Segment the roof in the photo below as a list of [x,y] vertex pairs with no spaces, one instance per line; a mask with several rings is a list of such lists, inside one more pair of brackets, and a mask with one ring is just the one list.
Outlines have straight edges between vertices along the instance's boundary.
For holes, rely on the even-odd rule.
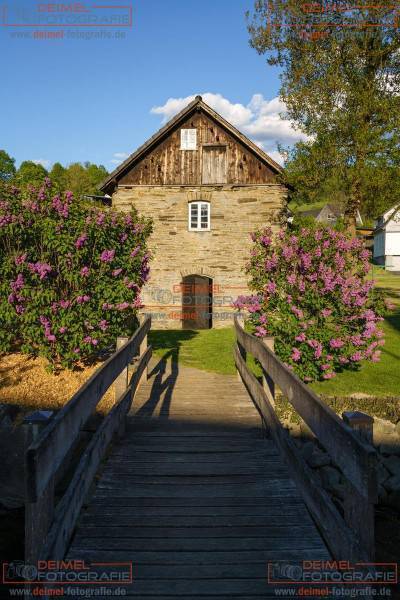
[[341,210],[338,207],[328,203],[319,208],[305,211],[301,211],[301,216],[311,216],[316,217],[326,208],[333,213],[336,217],[340,217],[342,214]]
[[164,126],[133,153],[104,180],[99,188],[100,190],[105,191],[112,183],[123,175],[138,160],[149,150],[153,148],[175,127],[192,113],[198,110],[201,110],[225,129],[234,137],[241,142],[265,163],[278,174],[283,173],[283,168],[247,137],[204,102],[201,96],[197,95],[195,99],[176,115]]
[[384,216],[388,214],[388,217],[380,224],[375,227],[374,232],[376,232],[385,228],[388,223],[399,213],[400,209],[400,204],[397,204],[392,207],[384,212],[381,216],[382,219],[384,219]]

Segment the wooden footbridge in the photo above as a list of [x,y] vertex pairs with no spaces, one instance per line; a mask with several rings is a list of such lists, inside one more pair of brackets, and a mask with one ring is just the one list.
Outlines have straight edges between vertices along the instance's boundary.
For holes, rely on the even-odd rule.
[[[236,320],[237,341],[235,359],[240,379],[180,366],[173,354],[169,360],[154,360],[146,340],[151,323],[148,317],[130,340],[120,340],[116,353],[101,367],[58,414],[27,451],[26,561],[41,559],[85,559],[85,564],[132,563],[133,582],[126,586],[127,597],[159,600],[170,598],[245,599],[275,597],[273,586],[268,580],[268,564],[313,559],[371,560],[374,551],[373,510],[376,499],[375,452],[359,433],[346,424],[288,370],[265,343],[246,333]],[[342,515],[319,484],[286,431],[281,426],[274,409],[275,385],[284,393],[348,479],[348,495]],[[110,413],[105,417],[82,452],[62,498],[55,495],[56,484],[77,445],[80,434],[107,389],[114,381],[118,399]],[[264,370],[263,383],[258,381],[246,366],[246,351],[258,359]]]

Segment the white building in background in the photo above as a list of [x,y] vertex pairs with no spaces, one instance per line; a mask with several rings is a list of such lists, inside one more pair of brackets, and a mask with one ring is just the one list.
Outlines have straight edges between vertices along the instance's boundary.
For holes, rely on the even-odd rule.
[[373,255],[375,263],[385,266],[387,270],[400,271],[400,204],[390,209],[377,220],[374,232],[374,248]]

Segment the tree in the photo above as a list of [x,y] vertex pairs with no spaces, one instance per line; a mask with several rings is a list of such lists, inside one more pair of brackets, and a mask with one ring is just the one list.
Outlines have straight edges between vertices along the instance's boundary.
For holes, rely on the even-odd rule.
[[99,194],[98,187],[108,174],[104,166],[98,166],[89,162],[83,163],[71,163],[66,170],[66,176],[67,186],[74,194],[76,198],[80,198],[86,194]]
[[[385,191],[388,180],[392,186],[396,171],[400,165],[399,143],[400,107],[400,33],[396,26],[396,8],[393,4],[359,7],[349,11],[348,2],[339,0],[329,7],[318,3],[300,3],[296,0],[257,0],[249,29],[252,46],[261,54],[266,54],[268,64],[283,67],[282,82],[280,94],[287,107],[287,116],[318,146],[310,154],[315,161],[307,165],[315,171],[318,157],[323,157],[322,163],[324,176],[340,182],[347,195],[345,217],[350,230],[354,230],[357,211],[365,206],[371,211],[374,195]],[[400,198],[396,188],[397,198],[392,198],[392,204]],[[299,151],[304,153],[304,145]]]
[[0,180],[4,181],[8,181],[13,178],[16,172],[15,163],[15,159],[9,156],[9,154],[4,150],[0,150]]
[[66,169],[59,162],[55,162],[50,172],[49,176],[52,181],[53,187],[59,191],[65,191],[67,188],[67,178]]
[[23,161],[20,166],[16,174],[16,182],[21,186],[25,186],[29,184],[39,188],[43,184],[44,180],[48,175],[47,171],[41,164],[37,164],[32,161]]

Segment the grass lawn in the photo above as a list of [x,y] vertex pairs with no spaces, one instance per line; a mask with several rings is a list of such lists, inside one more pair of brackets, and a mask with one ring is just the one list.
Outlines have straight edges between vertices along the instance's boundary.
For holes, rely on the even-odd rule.
[[376,286],[384,290],[385,295],[397,306],[385,320],[382,325],[385,332],[385,345],[382,349],[381,361],[377,363],[365,362],[359,371],[353,372],[346,371],[337,375],[333,380],[311,384],[316,392],[332,396],[346,396],[359,393],[374,396],[400,396],[400,276],[392,274],[380,267],[373,266],[369,275],[376,282]]
[[208,371],[226,374],[235,374],[235,368],[233,358],[233,347],[235,340],[235,336],[233,327],[228,328],[192,331],[186,330],[151,330],[149,334],[149,342],[153,347],[154,353],[158,356],[167,358],[173,356],[179,360],[183,365],[189,366]]
[[[377,363],[364,363],[359,371],[339,373],[333,380],[315,383],[311,386],[320,394],[331,396],[347,396],[357,394],[379,397],[392,396],[400,397],[400,276],[392,274],[379,267],[374,266],[370,275],[376,282],[377,286],[383,289],[387,297],[397,306],[383,324],[386,342],[382,350],[381,362]],[[193,331],[174,330],[170,331],[152,330],[148,336],[156,355],[163,357],[174,355],[182,364],[209,371],[227,374],[235,374],[232,350],[235,339],[234,330],[230,328]]]

